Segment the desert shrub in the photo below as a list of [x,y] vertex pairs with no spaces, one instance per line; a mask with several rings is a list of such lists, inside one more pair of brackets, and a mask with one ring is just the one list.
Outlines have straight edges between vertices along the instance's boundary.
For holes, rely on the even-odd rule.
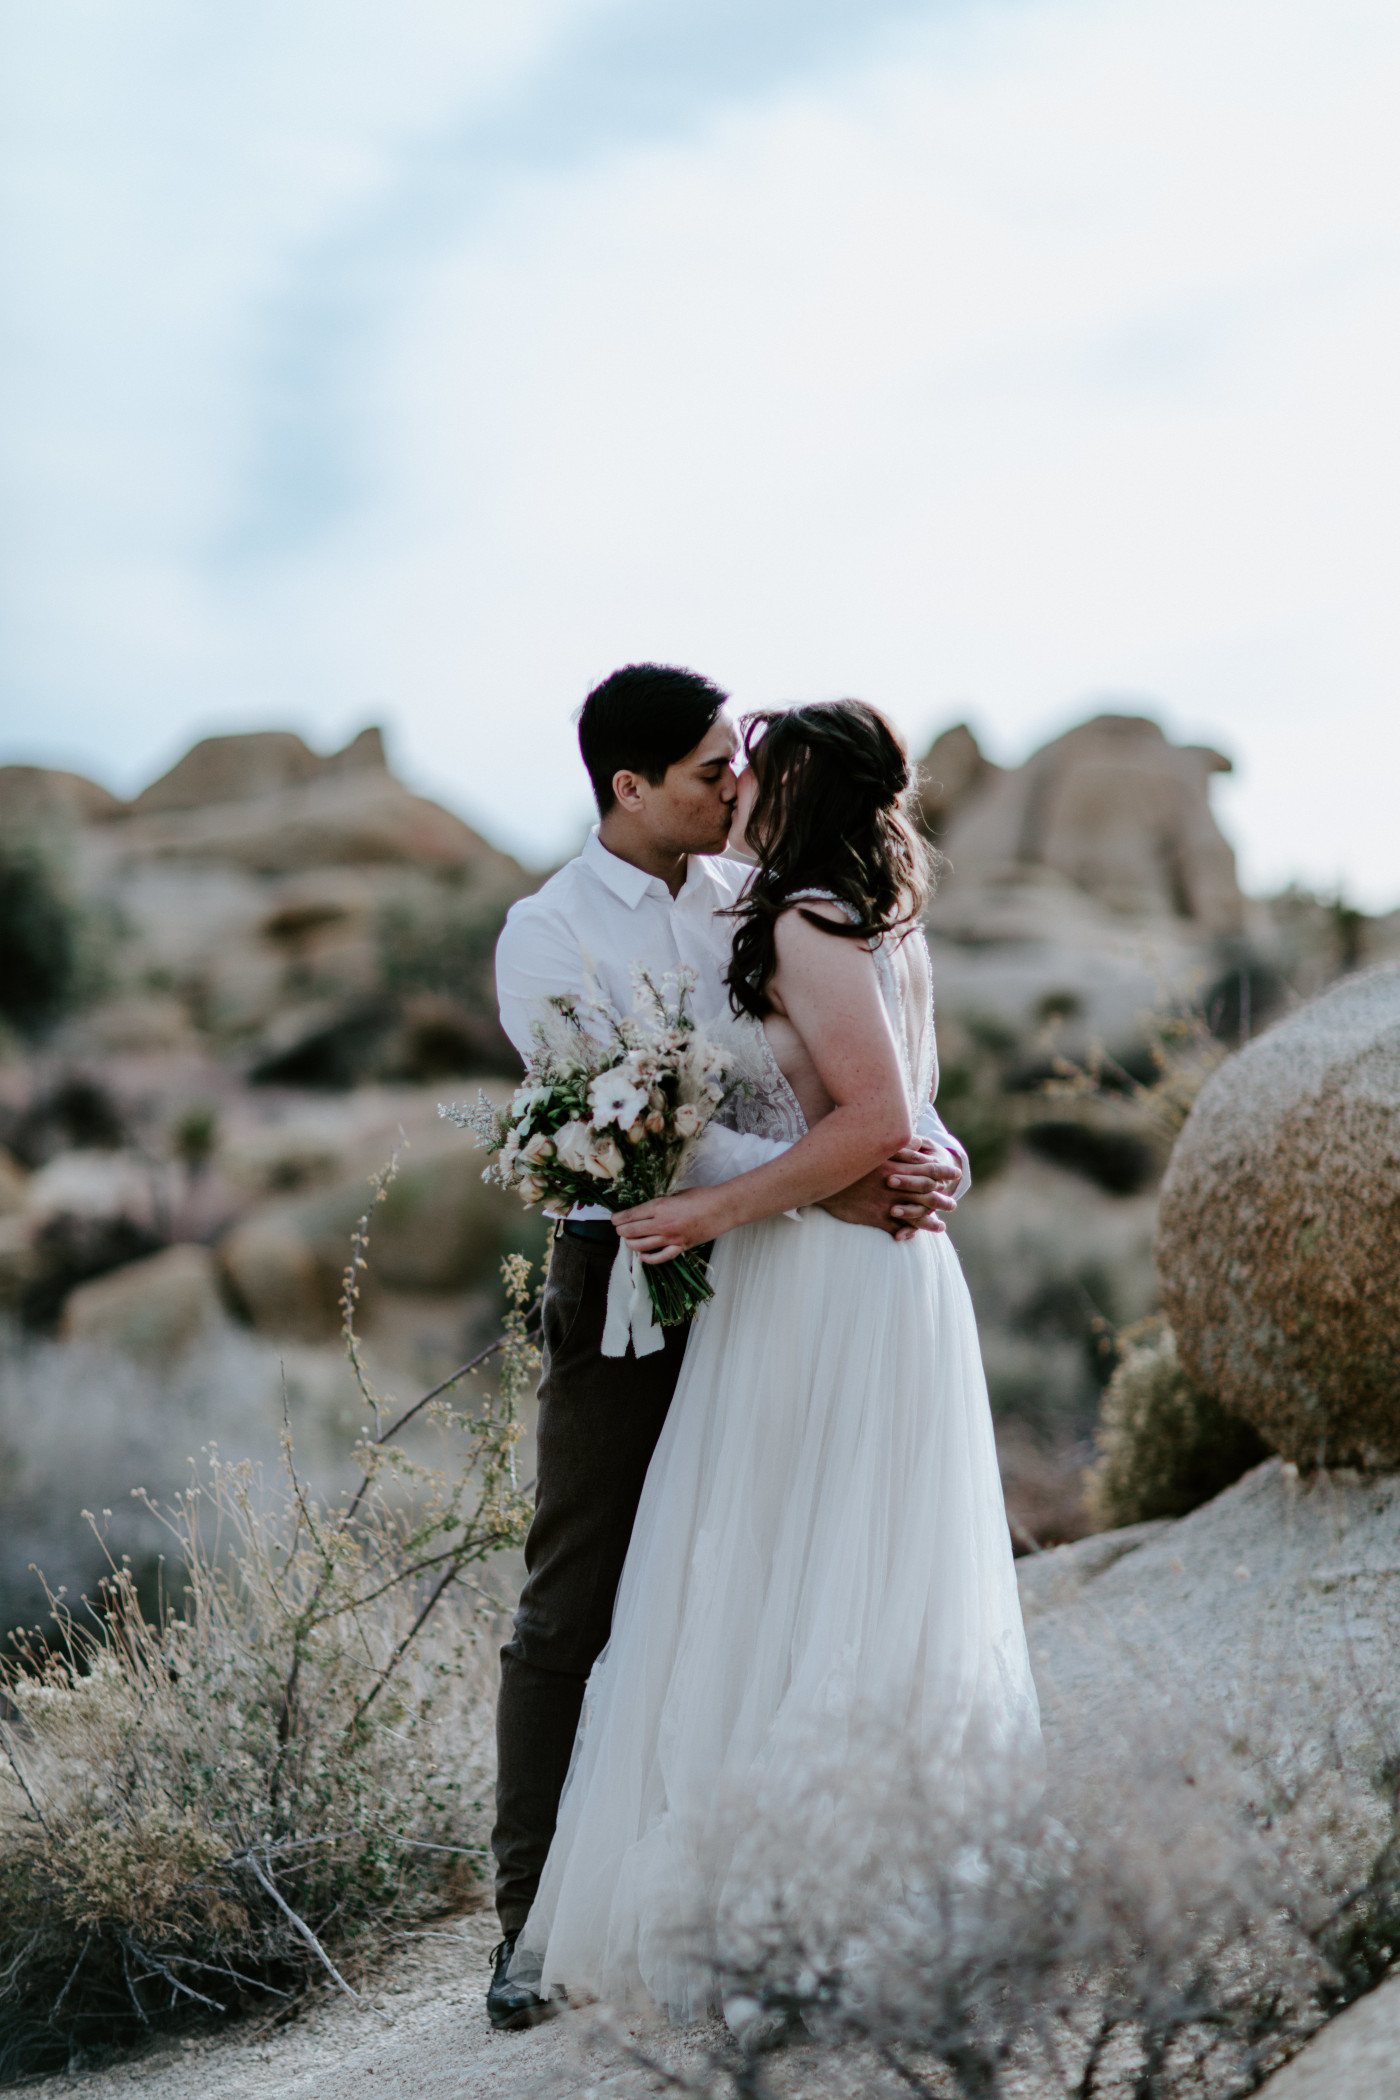
[[25,1108],[0,1108],[0,1141],[26,1168],[37,1168],[59,1152],[70,1149],[109,1150],[120,1148],[128,1137],[127,1125],[119,1104],[105,1087],[87,1075],[69,1073],[38,1093]]
[[1206,1080],[1228,1054],[1211,1025],[1211,1016],[1201,1005],[1190,1000],[1166,999],[1148,1019],[1143,1041],[1115,1058],[1097,1043],[1083,1061],[1052,1054],[1049,1072],[1037,1080],[1038,1092],[1062,1103],[1074,1103],[1084,1116],[1098,1106],[1132,1112],[1136,1138],[1163,1165]]
[[1157,1163],[1150,1145],[1130,1132],[1097,1128],[1090,1124],[1068,1119],[1052,1119],[1031,1124],[1025,1131],[1025,1144],[1041,1157],[1085,1176],[1111,1194],[1131,1196],[1155,1180]]
[[402,900],[386,906],[380,917],[379,928],[381,967],[387,988],[402,992],[425,991],[449,996],[471,1010],[480,1010],[495,1018],[493,962],[495,948],[510,900],[491,895],[471,896],[449,889],[440,894],[412,905]]
[[177,1117],[170,1132],[171,1149],[192,1180],[206,1169],[217,1147],[220,1133],[220,1116],[216,1103],[204,1101],[188,1104]]
[[95,997],[109,985],[112,945],[126,930],[112,905],[84,903],[75,894],[60,854],[51,838],[20,833],[0,841],[0,1019],[22,1035],[39,1036],[72,1010]]
[[1086,1501],[1098,1526],[1109,1529],[1154,1519],[1181,1517],[1215,1496],[1269,1454],[1257,1432],[1195,1384],[1179,1361],[1174,1334],[1160,1319],[1152,1319],[1121,1335],[1119,1361],[1104,1394],[1096,1437],[1098,1456],[1086,1483]]
[[0,846],[0,1014],[22,1032],[34,1032],[60,1016],[71,1004],[80,982],[80,917],[47,858],[35,844],[22,840]]
[[[538,1359],[527,1328],[528,1264],[509,1262],[510,1303],[498,1382],[456,1406],[450,1396],[479,1366],[469,1365],[402,1411],[369,1383],[353,1322],[369,1227],[365,1214],[345,1281],[345,1340],[368,1411],[358,1445],[359,1485],[336,1506],[318,1507],[300,1481],[288,1433],[280,1484],[267,1490],[253,1468],[212,1459],[165,1519],[172,1542],[161,1607],[143,1612],[129,1565],[114,1564],[101,1598],[76,1610],[54,1595],[51,1627],[32,1636],[5,1671],[0,1842],[0,2077],[66,2061],[75,2047],[123,2041],[182,2014],[210,2015],[257,2003],[285,2008],[324,1977],[349,1990],[343,1971],[475,1877],[483,1851],[473,1784],[479,1769],[482,1702],[471,1693],[471,1613],[438,1611],[449,1590],[492,1601],[482,1579],[492,1556],[522,1540],[529,1507],[514,1475],[519,1400]],[[444,1464],[430,1465],[404,1442],[405,1430],[431,1422],[448,1447]]]
[[[1400,1830],[1392,1790],[1339,1813],[1340,1764],[1322,1754],[1301,1778],[1281,1742],[1247,1766],[1207,1721],[1150,1698],[1055,1761],[1046,1780],[989,1750],[961,1795],[874,1734],[854,1791],[815,1758],[809,1784],[780,1810],[742,1824],[743,1891],[713,1927],[678,1927],[674,1950],[722,2005],[735,2038],[714,2047],[699,2070],[676,2068],[611,2024],[602,2044],[697,2100],[774,2100],[795,2090],[909,2092],[929,2100],[996,2100],[1026,2091],[1080,2100],[1244,2100],[1339,2007],[1384,1979],[1400,1950]],[[837,2053],[831,2082],[785,2075],[780,2052],[794,2040]],[[1377,1719],[1388,1742],[1396,1716]]]
[[937,1100],[940,1113],[966,1148],[975,1182],[986,1183],[1006,1165],[1016,1133],[1015,1108],[1009,1098],[1011,1079],[1021,1040],[997,1015],[974,1012],[959,1013],[941,1035],[946,1038],[952,1053],[940,1068]]

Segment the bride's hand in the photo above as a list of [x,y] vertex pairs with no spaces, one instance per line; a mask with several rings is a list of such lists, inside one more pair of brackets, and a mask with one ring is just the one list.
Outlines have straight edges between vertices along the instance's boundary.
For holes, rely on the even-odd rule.
[[614,1214],[617,1231],[645,1263],[653,1264],[672,1260],[684,1250],[713,1240],[722,1228],[717,1217],[713,1190],[699,1188],[660,1198]]

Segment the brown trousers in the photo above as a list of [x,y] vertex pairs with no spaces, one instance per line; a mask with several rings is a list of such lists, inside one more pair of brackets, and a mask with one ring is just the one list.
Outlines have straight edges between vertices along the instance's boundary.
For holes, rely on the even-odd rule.
[[614,1245],[560,1233],[554,1243],[542,1308],[543,1374],[539,1396],[536,1509],[525,1547],[526,1577],[511,1638],[503,1649],[497,1725],[498,1772],[492,1849],[496,1860],[496,1905],[503,1934],[518,1932],[531,1908],[551,1840],[589,1673],[609,1635],[613,1605],[645,1476],[679,1376],[688,1329],[666,1329],[664,1350],[644,1358],[604,1359],[600,1349]]

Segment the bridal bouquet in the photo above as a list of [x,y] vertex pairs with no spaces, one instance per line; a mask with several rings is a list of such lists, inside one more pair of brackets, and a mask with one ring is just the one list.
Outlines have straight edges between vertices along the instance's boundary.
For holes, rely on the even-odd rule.
[[[688,1010],[694,973],[667,973],[658,985],[644,969],[633,967],[634,1011],[621,1019],[599,1001],[571,994],[552,997],[531,1029],[535,1044],[522,1084],[507,1107],[498,1109],[480,1095],[474,1108],[443,1104],[438,1113],[474,1132],[478,1142],[496,1155],[482,1177],[516,1191],[527,1205],[545,1202],[558,1213],[583,1203],[617,1211],[672,1191],[687,1169],[701,1134],[734,1087],[734,1063],[724,1047],[702,1036]],[[660,1327],[683,1322],[712,1295],[704,1262],[690,1249],[666,1264],[645,1265],[621,1239],[610,1282],[602,1354],[621,1357],[630,1338],[639,1357],[663,1347]]]

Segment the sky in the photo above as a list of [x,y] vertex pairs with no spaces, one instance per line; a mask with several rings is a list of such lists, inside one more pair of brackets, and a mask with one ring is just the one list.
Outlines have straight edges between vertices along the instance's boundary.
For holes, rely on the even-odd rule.
[[1233,757],[1215,806],[1256,892],[1298,880],[1379,910],[1400,906],[1400,123],[1400,13],[1389,0],[393,0],[243,0],[238,9],[167,0],[0,0],[0,474],[0,759],[68,765],[131,793],[203,734],[278,725],[327,750],[377,720],[400,773],[539,866],[574,848],[589,814],[570,718],[589,686],[622,661],[690,663],[750,706],[855,693],[890,712],[918,750],[959,719],[1005,764],[1097,710],[1142,712]]

